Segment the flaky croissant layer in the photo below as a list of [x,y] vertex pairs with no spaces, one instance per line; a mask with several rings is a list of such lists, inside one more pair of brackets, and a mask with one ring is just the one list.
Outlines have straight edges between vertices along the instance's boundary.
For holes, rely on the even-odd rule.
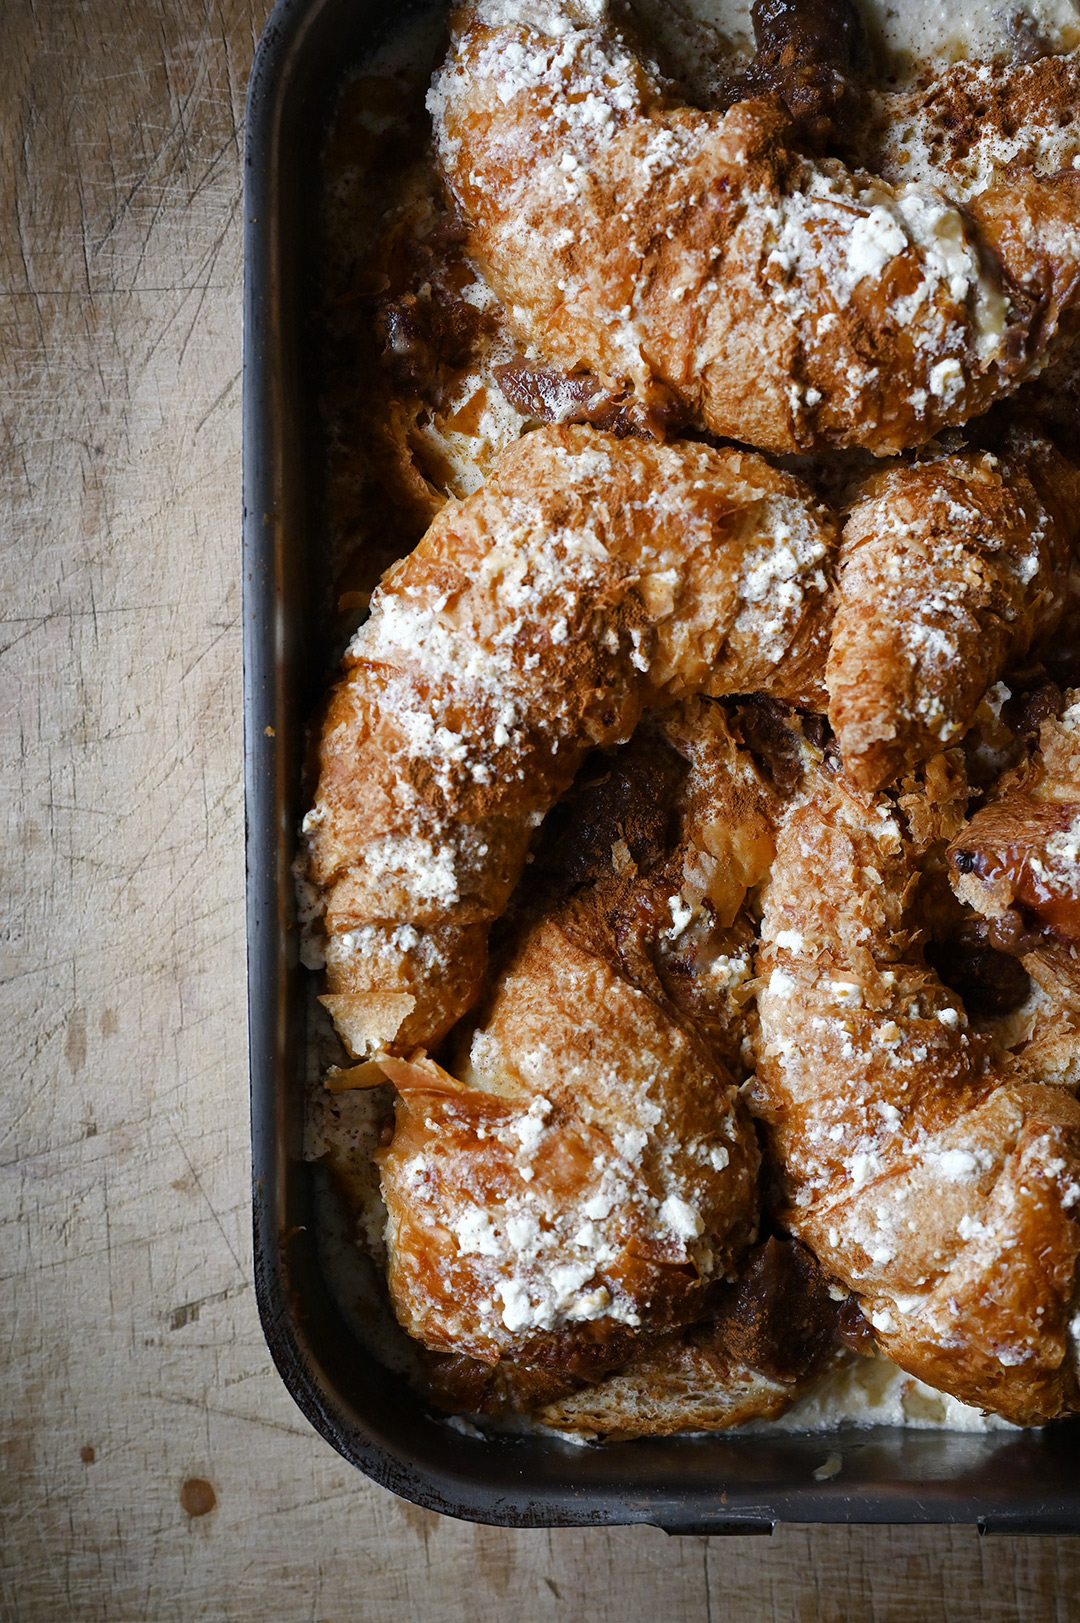
[[661,708],[688,694],[762,691],[821,704],[834,524],[801,482],[743,451],[622,441],[588,428],[550,427],[529,434],[503,455],[483,489],[441,512],[416,550],[387,574],[347,655],[345,677],[332,694],[320,744],[320,775],[314,806],[305,821],[306,875],[325,908],[329,1008],[347,1044],[357,1056],[393,1044],[403,1049],[437,1041],[478,996],[490,923],[501,914],[523,868],[530,841],[550,806],[569,787],[587,749],[628,737],[646,706]]
[[846,776],[854,786],[868,790],[899,781],[916,763],[963,736],[983,696],[1007,666],[1057,627],[1064,607],[1066,582],[1080,523],[1080,475],[1042,434],[1016,429],[997,453],[968,451],[893,467],[872,477],[857,490],[844,525],[838,568],[838,601],[828,660],[829,716],[841,748]]
[[1080,1248],[1080,1105],[1067,1091],[1018,1075],[1009,1057],[972,1030],[960,1002],[925,964],[912,936],[916,861],[889,800],[854,792],[814,765],[805,795],[786,817],[766,894],[759,968],[760,1053],[753,1107],[767,1125],[769,1148],[781,1176],[785,1219],[830,1271],[858,1294],[880,1345],[901,1367],[937,1387],[1019,1423],[1038,1423],[1080,1409],[1076,1354],[1077,1258]]
[[933,183],[897,184],[831,160],[807,157],[779,94],[752,95],[723,114],[682,106],[621,35],[606,4],[506,6],[501,0],[477,0],[454,13],[452,47],[430,96],[444,180],[469,226],[469,252],[502,299],[516,334],[546,361],[630,383],[644,400],[675,401],[699,426],[773,452],[860,445],[878,454],[893,454],[979,414],[1045,365],[1048,348],[1076,325],[1080,176],[1069,167],[1049,176],[1011,172],[960,210]]

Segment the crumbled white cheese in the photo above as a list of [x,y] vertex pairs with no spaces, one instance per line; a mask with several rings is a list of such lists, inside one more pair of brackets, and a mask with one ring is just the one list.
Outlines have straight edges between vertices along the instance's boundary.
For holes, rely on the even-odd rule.
[[768,995],[782,1000],[790,997],[796,986],[796,980],[793,975],[781,968],[774,968],[771,974],[768,986]]
[[670,1195],[664,1201],[659,1210],[660,1221],[684,1240],[698,1239],[704,1231],[704,1225],[700,1214],[696,1208],[676,1195]]
[[847,248],[849,273],[854,284],[871,277],[876,278],[888,263],[907,248],[907,235],[886,207],[874,206],[866,215],[856,218],[851,230]]

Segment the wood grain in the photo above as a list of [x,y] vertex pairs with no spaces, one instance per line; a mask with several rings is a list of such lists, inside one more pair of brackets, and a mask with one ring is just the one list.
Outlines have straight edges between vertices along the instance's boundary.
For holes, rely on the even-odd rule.
[[1071,1539],[981,1541],[972,1529],[783,1529],[771,1540],[669,1540],[657,1531],[508,1532],[454,1523],[404,1505],[351,1471],[310,1429],[282,1388],[263,1343],[251,1289],[244,1000],[239,591],[240,129],[243,90],[266,0],[5,0],[2,21],[6,94],[0,107],[0,318],[3,545],[0,644],[5,760],[0,895],[4,1108],[0,1162],[1,1616],[30,1623],[411,1618],[479,1623],[512,1618],[658,1623],[782,1620],[1063,1619],[1077,1616],[1080,1546]]

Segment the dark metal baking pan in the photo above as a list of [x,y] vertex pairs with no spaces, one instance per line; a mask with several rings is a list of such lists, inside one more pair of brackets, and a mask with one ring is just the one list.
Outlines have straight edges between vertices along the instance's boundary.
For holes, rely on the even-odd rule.
[[516,1527],[648,1522],[675,1533],[768,1533],[777,1522],[967,1522],[985,1531],[1058,1533],[1080,1530],[1079,1427],[1075,1422],[1034,1433],[957,1434],[884,1427],[824,1434],[685,1437],[580,1448],[542,1436],[476,1438],[454,1430],[357,1342],[345,1324],[321,1269],[315,1232],[313,1170],[300,1156],[305,1013],[290,867],[298,818],[304,724],[325,678],[328,644],[318,609],[327,566],[320,528],[321,454],[316,434],[313,322],[318,298],[314,252],[320,154],[337,89],[374,49],[417,15],[418,6],[397,0],[280,0],[261,39],[249,89],[246,128],[244,402],[244,669],[250,1054],[256,1290],[266,1338],[287,1387],[309,1420],[338,1451],[372,1478],[420,1505],[459,1517]]

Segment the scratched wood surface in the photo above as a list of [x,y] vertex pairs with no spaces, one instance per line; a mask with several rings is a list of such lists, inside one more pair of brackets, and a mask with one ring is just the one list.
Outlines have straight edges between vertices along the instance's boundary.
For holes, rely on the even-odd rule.
[[0,1616],[51,1623],[420,1619],[755,1623],[760,1620],[1074,1619],[1080,1610],[1080,1541],[978,1540],[973,1530],[786,1529],[767,1540],[669,1540],[659,1531],[509,1532],[461,1525],[406,1506],[352,1472],[308,1427],[281,1386],[262,1340],[251,1287],[244,1000],[239,590],[241,116],[244,85],[267,0],[2,0],[0,315],[3,546],[0,585],[4,834],[0,857],[3,1113],[0,1123]]

